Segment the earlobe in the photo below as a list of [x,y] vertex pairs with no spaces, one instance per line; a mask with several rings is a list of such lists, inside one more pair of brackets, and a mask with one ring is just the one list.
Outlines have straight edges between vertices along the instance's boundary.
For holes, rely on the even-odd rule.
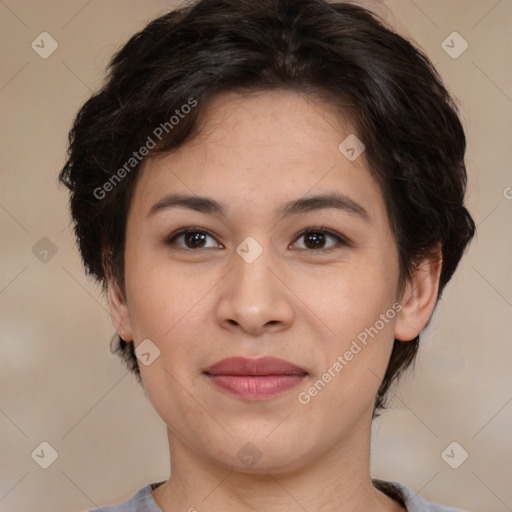
[[132,341],[133,339],[130,319],[126,302],[126,300],[121,292],[117,283],[109,281],[108,286],[108,298],[110,313],[113,325],[121,337],[127,342]]
[[414,339],[426,325],[433,312],[437,299],[442,263],[442,253],[439,245],[434,254],[424,259],[418,267],[413,273],[411,280],[407,284],[401,302],[402,308],[397,316],[394,338],[402,341],[409,341]]

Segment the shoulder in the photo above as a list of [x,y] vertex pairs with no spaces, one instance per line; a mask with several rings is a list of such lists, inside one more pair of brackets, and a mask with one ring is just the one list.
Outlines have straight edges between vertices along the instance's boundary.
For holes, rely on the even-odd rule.
[[154,500],[151,491],[155,487],[160,483],[155,483],[153,484],[148,484],[140,489],[130,498],[118,504],[107,506],[103,506],[88,510],[87,512],[163,512]]
[[[407,512],[470,512],[457,509],[446,507],[423,500],[419,495],[404,485],[397,482],[391,481],[375,480],[374,478],[373,483],[375,487],[399,502],[406,508]],[[86,511],[89,512],[162,512],[154,500],[151,491],[155,487],[164,482],[158,482],[160,483],[148,484],[140,489],[131,497],[125,501],[114,505],[99,507]]]
[[404,485],[398,482],[391,481],[375,480],[374,478],[373,482],[374,486],[381,491],[400,502],[406,508],[407,512],[470,512],[460,509],[456,509],[425,501],[416,493]]

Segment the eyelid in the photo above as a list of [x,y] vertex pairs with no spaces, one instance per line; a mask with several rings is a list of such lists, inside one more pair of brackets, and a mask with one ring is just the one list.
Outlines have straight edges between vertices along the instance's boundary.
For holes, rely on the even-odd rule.
[[293,244],[301,237],[309,233],[317,233],[319,232],[333,237],[338,241],[338,245],[324,249],[313,250],[301,249],[312,253],[319,252],[317,253],[327,252],[331,250],[336,249],[341,245],[352,247],[353,245],[352,241],[342,234],[336,231],[320,226],[312,226],[303,230],[297,234],[292,243]]
[[[330,236],[336,239],[338,243],[337,245],[324,249],[299,249],[301,250],[313,253],[324,253],[337,248],[340,246],[347,246],[352,247],[353,245],[352,241],[345,236],[338,232],[321,226],[311,226],[304,229],[297,234],[290,245],[295,244],[299,238],[309,233],[317,233],[319,232]],[[174,245],[177,238],[189,232],[206,234],[216,240],[216,236],[212,234],[209,230],[196,226],[185,226],[173,231],[170,235],[166,235],[162,240],[165,245]],[[180,249],[187,251],[191,251],[198,252],[201,248],[197,249],[193,249],[177,246]],[[220,242],[217,243],[222,246]]]
[[[180,228],[179,228],[171,233],[170,235],[166,235],[162,240],[165,245],[174,245],[176,239],[180,236],[189,232],[200,233],[205,234],[211,237],[216,240],[216,236],[212,234],[209,230],[196,226],[185,226]],[[180,247],[177,248],[192,251],[198,251],[198,249],[192,249]],[[218,242],[220,246],[223,245]]]

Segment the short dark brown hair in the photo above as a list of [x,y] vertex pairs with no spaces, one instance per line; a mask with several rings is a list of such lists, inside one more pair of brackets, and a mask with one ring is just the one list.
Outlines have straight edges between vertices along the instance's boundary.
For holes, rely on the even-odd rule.
[[[140,164],[133,152],[148,145],[148,136],[155,143],[146,157],[180,146],[201,128],[200,117],[215,96],[224,92],[288,90],[311,95],[342,108],[365,146],[365,158],[382,191],[399,254],[401,284],[411,277],[413,269],[439,245],[443,248],[438,298],[449,281],[475,231],[475,223],[464,205],[467,176],[464,160],[466,141],[456,105],[430,61],[416,46],[398,34],[372,13],[352,3],[309,0],[200,0],[180,7],[154,20],[133,37],[112,57],[105,86],[82,106],[69,133],[68,159],[58,178],[70,189],[70,208],[85,270],[107,289],[107,278],[115,278],[124,293],[124,249],[127,214]],[[395,339],[388,367],[376,397],[374,413],[385,406],[386,393],[394,380],[415,360],[420,336],[406,343]],[[111,342],[141,383],[133,342],[126,343],[116,335]]]

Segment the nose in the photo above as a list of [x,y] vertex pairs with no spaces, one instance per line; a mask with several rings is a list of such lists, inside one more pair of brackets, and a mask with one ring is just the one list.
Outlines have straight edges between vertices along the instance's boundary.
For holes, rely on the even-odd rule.
[[292,324],[295,313],[291,301],[293,294],[287,286],[285,277],[278,270],[279,266],[276,261],[271,259],[270,252],[265,250],[254,261],[249,262],[235,253],[233,259],[233,268],[220,283],[220,298],[217,304],[216,314],[218,322],[223,328],[235,332],[250,334],[255,336],[270,332],[277,332],[287,329]]

